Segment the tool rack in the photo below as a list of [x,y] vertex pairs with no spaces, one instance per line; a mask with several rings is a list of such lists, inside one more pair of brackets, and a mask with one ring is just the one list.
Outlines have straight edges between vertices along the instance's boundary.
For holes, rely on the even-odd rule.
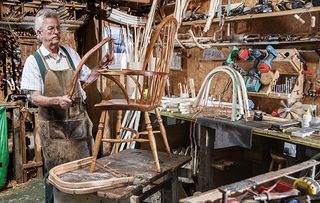
[[[287,100],[289,99],[294,100],[299,99],[303,97],[303,93],[304,75],[302,74],[303,66],[301,61],[301,57],[299,53],[296,49],[277,49],[278,55],[272,62],[272,67],[271,71],[273,72],[273,76],[272,81],[269,85],[262,85],[261,89],[257,92],[248,92],[248,95],[254,97],[265,97],[275,99],[283,99]],[[252,67],[253,61],[237,61],[239,67],[247,71]],[[288,83],[285,78],[292,78],[292,81],[290,83],[291,88],[284,88],[280,90],[282,91],[276,89],[276,86],[279,85],[284,84],[285,86],[289,86]]]

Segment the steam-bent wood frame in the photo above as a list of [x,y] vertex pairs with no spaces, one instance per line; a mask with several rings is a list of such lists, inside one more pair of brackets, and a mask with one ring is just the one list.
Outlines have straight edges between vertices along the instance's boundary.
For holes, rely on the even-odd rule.
[[89,173],[89,167],[92,161],[92,157],[88,157],[86,158],[67,163],[59,165],[53,168],[49,172],[48,182],[61,191],[70,194],[85,194],[95,192],[98,190],[105,189],[115,185],[132,183],[135,177],[114,177],[109,179],[93,181],[79,182],[71,182],[63,181],[59,176],[68,172],[83,168],[88,167],[88,175]]

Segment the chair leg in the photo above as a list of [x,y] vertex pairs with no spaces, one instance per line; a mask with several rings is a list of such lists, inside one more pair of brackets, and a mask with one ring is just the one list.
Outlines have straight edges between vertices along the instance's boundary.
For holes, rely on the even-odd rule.
[[97,157],[100,147],[103,133],[105,120],[106,118],[106,111],[102,111],[99,122],[97,135],[96,135],[94,148],[93,151],[93,156],[92,161],[90,167],[90,173],[93,173],[95,166]]
[[156,171],[159,172],[160,172],[160,164],[159,162],[157,150],[155,138],[153,132],[151,123],[148,112],[144,112],[144,116],[146,128],[148,132],[148,137],[152,153],[155,161],[156,167]]
[[158,108],[155,108],[155,112],[157,120],[159,124],[160,131],[165,147],[167,152],[170,154],[171,152],[167,137],[165,128],[164,127],[162,119],[160,114]]
[[[117,115],[116,130],[115,128],[116,132],[116,139],[120,139],[121,137],[120,131],[121,127],[122,113],[122,111],[120,110],[117,111]],[[120,143],[115,143],[114,152],[116,155],[119,151],[119,147]]]

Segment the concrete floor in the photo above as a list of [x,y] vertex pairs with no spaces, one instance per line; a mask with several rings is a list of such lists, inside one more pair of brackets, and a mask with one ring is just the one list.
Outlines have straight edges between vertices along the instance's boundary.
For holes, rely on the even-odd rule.
[[26,183],[18,185],[13,188],[8,189],[0,192],[0,203],[41,203],[45,202],[44,181],[45,180],[33,179],[31,180],[30,180]]
[[[45,201],[44,180],[34,179],[32,179],[27,182],[22,184],[16,185],[12,188],[0,191],[0,203],[45,203]],[[161,202],[161,194],[162,193],[158,192],[146,199],[145,202],[152,203],[157,203]],[[56,199],[59,200],[56,202],[66,202]],[[69,198],[67,202],[72,202]],[[88,201],[84,199],[86,203]],[[73,201],[76,202],[80,202],[78,201]]]

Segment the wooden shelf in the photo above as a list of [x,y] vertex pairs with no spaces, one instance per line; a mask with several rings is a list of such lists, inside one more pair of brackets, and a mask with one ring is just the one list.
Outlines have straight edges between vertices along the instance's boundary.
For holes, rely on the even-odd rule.
[[[314,43],[318,43],[320,42],[320,38],[319,40],[312,40],[294,41],[275,41],[265,42],[267,41],[259,42],[234,42],[210,43],[205,43],[206,46],[215,47],[221,47],[240,46],[258,46],[277,45],[285,45],[304,44],[309,43],[307,44]],[[191,48],[192,47],[196,47],[196,45],[190,40],[181,40],[180,42],[184,45]],[[177,44],[175,44],[176,47],[181,47]],[[190,42],[190,46],[188,46],[188,42]]]
[[302,97],[296,97],[294,98],[290,95],[292,94],[282,93],[274,92],[270,92],[268,95],[266,94],[261,93],[257,92],[258,93],[254,92],[248,92],[248,96],[259,97],[263,98],[276,99],[286,100],[291,99],[298,99],[303,97],[303,95],[300,96]]
[[[268,85],[262,85],[259,92],[248,92],[248,96],[275,99],[281,99],[285,100],[292,99],[299,99],[303,98],[303,90],[304,76],[302,73],[303,68],[301,63],[299,59],[299,52],[295,49],[277,49],[278,55],[272,62],[271,67],[272,65],[272,71],[274,74],[272,82]],[[280,92],[274,92],[272,89],[273,86],[284,84],[284,77],[295,76],[295,83],[291,85],[293,85],[290,93]],[[237,61],[238,66],[245,70],[249,70],[252,67],[253,61]],[[280,81],[283,83],[278,84],[278,81]]]
[[[227,17],[225,18],[225,22],[239,21],[244,20],[248,20],[261,18],[278,17],[290,15],[305,13],[314,12],[318,12],[320,11],[320,7],[314,7],[310,8],[303,8],[290,10],[284,11],[273,12],[269,13],[251,14],[244,15],[240,16],[233,16]],[[186,21],[181,24],[185,26],[192,25],[206,24],[206,19],[202,20],[190,21]],[[212,22],[219,22],[219,20],[218,18],[214,18]]]
[[[74,3],[63,3],[48,1],[44,2],[40,1],[34,1],[26,3],[22,6],[26,7],[35,8],[39,8],[39,6],[43,6],[43,8],[52,8],[56,9],[63,6],[64,7],[73,7],[77,10],[86,8],[87,6],[87,4],[86,3],[82,4],[76,2]],[[8,0],[3,2],[3,5],[13,6],[17,6],[21,5],[21,1],[17,0]]]
[[[66,29],[67,30],[71,30],[76,29],[80,27],[85,23],[81,21],[77,21],[77,23],[75,23],[71,21],[65,20],[67,21],[61,21],[61,26],[62,30]],[[21,26],[34,26],[34,22],[28,21],[19,21],[21,22],[13,21],[0,21],[0,24],[6,25]]]

